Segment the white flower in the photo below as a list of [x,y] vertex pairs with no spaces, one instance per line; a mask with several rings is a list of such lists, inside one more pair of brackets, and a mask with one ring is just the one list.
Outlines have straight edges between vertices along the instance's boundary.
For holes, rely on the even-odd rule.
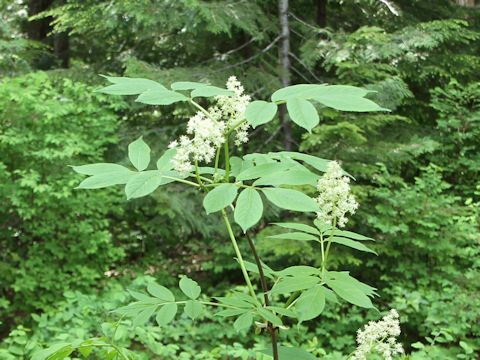
[[211,162],[215,155],[216,149],[220,147],[224,141],[225,124],[222,122],[218,122],[207,117],[202,112],[198,112],[189,119],[187,126],[187,133],[194,137],[189,139],[186,135],[180,137],[179,141],[173,141],[169,147],[174,147],[178,150],[172,159],[172,165],[174,169],[183,175],[187,174],[192,171],[194,167],[191,160],[208,163]]
[[191,161],[203,162],[208,163],[212,161],[218,148],[220,148],[225,141],[226,133],[230,130],[234,130],[236,134],[235,143],[238,146],[248,141],[248,133],[249,125],[244,120],[244,115],[246,108],[250,101],[250,96],[244,94],[244,88],[233,75],[227,80],[227,89],[232,91],[235,94],[231,96],[215,96],[216,105],[207,109],[207,113],[202,112],[198,112],[189,119],[187,126],[187,134],[192,137],[182,136],[177,140],[170,143],[169,148],[176,148],[177,151],[172,160],[172,165],[174,169],[184,175],[192,171],[194,167]]
[[387,315],[377,322],[371,321],[363,328],[365,329],[357,331],[357,347],[351,359],[354,360],[367,360],[367,355],[372,353],[377,353],[382,356],[384,360],[392,360],[395,355],[398,355],[404,352],[402,345],[396,342],[401,332],[400,327],[399,316],[396,310],[392,309]]
[[344,176],[341,168],[338,162],[333,161],[329,163],[326,173],[319,179],[317,186],[319,193],[319,195],[316,200],[318,202],[320,210],[317,213],[317,217],[328,225],[333,225],[334,221],[338,227],[344,227],[348,220],[346,217],[346,213],[354,214],[359,205],[350,193],[350,187],[349,183],[350,179],[346,176]]
[[244,94],[244,88],[235,76],[230,76],[226,84],[227,89],[234,92],[234,95],[230,96],[216,96],[217,106],[211,109],[214,117],[219,119],[225,121],[229,129],[235,128],[236,136],[235,141],[235,145],[239,146],[248,141],[248,130],[250,126],[247,122],[242,122],[245,118],[245,111],[252,98],[248,95]]

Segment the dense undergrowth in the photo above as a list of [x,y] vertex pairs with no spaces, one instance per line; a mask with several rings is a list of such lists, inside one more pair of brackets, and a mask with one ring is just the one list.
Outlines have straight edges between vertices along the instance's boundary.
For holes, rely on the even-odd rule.
[[[123,98],[109,97],[92,91],[102,82],[97,73],[122,74],[171,81],[189,78],[220,84],[234,73],[259,100],[281,85],[277,79],[276,51],[262,50],[277,37],[278,27],[267,19],[277,13],[275,1],[226,2],[161,2],[120,0],[108,8],[105,1],[66,2],[67,8],[52,8],[58,30],[71,29],[71,68],[60,70],[45,45],[24,40],[23,3],[0,2],[3,22],[0,26],[0,228],[0,337],[0,359],[26,359],[36,350],[52,342],[97,336],[100,331],[148,359],[251,359],[262,345],[208,314],[194,322],[185,317],[161,330],[153,324],[132,329],[129,319],[120,319],[109,311],[130,301],[124,289],[139,289],[155,279],[165,285],[175,284],[179,274],[186,274],[218,292],[241,283],[227,238],[222,235],[220,217],[199,218],[201,203],[190,193],[173,187],[135,201],[124,202],[121,188],[84,192],[73,189],[81,177],[73,174],[67,165],[109,160],[125,164],[124,147],[143,133],[154,151],[163,148],[184,129],[179,125],[187,116],[187,109],[153,109]],[[346,250],[333,256],[330,266],[346,268],[357,277],[379,288],[378,309],[398,309],[402,326],[401,340],[412,359],[476,359],[480,351],[480,231],[480,157],[480,111],[478,11],[439,1],[395,1],[402,14],[398,17],[371,1],[329,2],[327,31],[316,26],[310,1],[291,4],[293,82],[349,84],[380,91],[371,98],[393,112],[377,114],[340,113],[328,108],[319,109],[322,121],[309,135],[293,129],[294,147],[323,158],[336,159],[357,178],[352,189],[362,205],[349,228],[375,238],[378,258]],[[378,318],[378,313],[339,305],[326,308],[319,321],[298,327],[280,340],[287,345],[300,346],[323,359],[341,359],[355,347],[355,331],[369,320]],[[267,206],[265,220],[254,235],[263,259],[274,269],[298,263],[319,265],[319,254],[308,244],[268,240],[267,224],[280,216],[287,220],[305,220]],[[278,151],[284,144],[277,120],[267,126],[274,137],[256,129],[245,151]],[[111,324],[120,324],[114,336]],[[99,21],[112,11],[116,16]],[[120,15],[130,14],[125,23]]]

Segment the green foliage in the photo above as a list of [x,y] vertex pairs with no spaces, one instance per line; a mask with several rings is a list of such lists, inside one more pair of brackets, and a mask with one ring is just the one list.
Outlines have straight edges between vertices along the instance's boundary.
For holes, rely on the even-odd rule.
[[[115,112],[124,106],[121,101],[112,101],[92,93],[91,87],[65,79],[57,81],[52,79],[45,73],[38,72],[21,77],[3,80],[0,84],[0,120],[2,132],[0,136],[0,149],[3,155],[0,164],[0,193],[4,203],[0,210],[3,223],[0,232],[3,255],[0,263],[3,279],[0,294],[3,303],[2,316],[4,323],[12,322],[19,313],[48,308],[54,305],[60,294],[67,289],[86,289],[95,285],[111,265],[125,256],[121,245],[115,244],[110,232],[110,222],[106,218],[107,214],[122,213],[117,207],[119,197],[111,191],[91,195],[72,189],[72,176],[66,164],[102,158],[109,147],[117,141],[116,133],[119,122]],[[99,169],[83,168],[83,172],[95,172]]]
[[[0,164],[0,195],[5,205],[1,207],[2,281],[0,292],[1,336],[0,359],[29,358],[33,352],[58,342],[75,347],[86,339],[111,338],[117,319],[109,311],[128,302],[115,278],[121,275],[155,274],[157,281],[172,289],[175,297],[183,296],[167,273],[188,275],[198,280],[207,293],[222,293],[242,280],[217,212],[205,217],[204,209],[230,211],[230,203],[238,208],[238,198],[222,195],[203,208],[197,189],[181,191],[169,164],[175,151],[163,151],[171,138],[179,134],[191,107],[185,99],[194,90],[207,85],[221,86],[229,75],[236,74],[254,98],[265,99],[279,87],[277,5],[276,1],[56,1],[41,17],[54,16],[53,32],[69,31],[71,68],[21,76],[38,66],[35,57],[53,56],[54,48],[28,39],[27,7],[29,2],[0,1],[0,119],[0,143],[3,155]],[[312,270],[321,266],[318,237],[324,235],[300,212],[286,212],[272,204],[259,188],[268,187],[309,191],[329,163],[322,158],[338,159],[357,180],[352,188],[363,206],[351,223],[353,230],[369,236],[358,238],[333,235],[329,271],[348,270],[351,277],[379,288],[379,308],[394,307],[399,310],[409,359],[476,359],[480,351],[478,301],[478,220],[479,216],[478,111],[478,9],[458,6],[450,0],[421,1],[389,0],[398,17],[383,2],[367,0],[327,1],[326,28],[318,27],[318,9],[308,1],[289,2],[291,83],[324,83],[363,86],[365,94],[327,108],[329,99],[292,100],[313,105],[320,121],[307,136],[302,128],[293,126],[293,151],[284,153],[276,103],[257,99],[247,109],[247,120],[256,128],[251,141],[231,157],[230,181],[256,187],[256,205],[241,207],[243,220],[235,218],[256,244],[271,282],[280,277],[317,276]],[[115,344],[134,349],[142,359],[254,359],[268,344],[254,342],[251,322],[262,318],[248,307],[227,317],[215,316],[207,309],[193,322],[171,303],[158,309],[156,318],[132,330],[130,317],[121,320]],[[368,319],[376,319],[375,311],[354,310],[342,297],[330,302],[326,291],[324,308],[318,284],[300,297],[298,309],[302,309],[296,331],[280,332],[284,347],[301,347],[320,358],[340,360],[355,347],[355,331]],[[128,160],[126,146],[142,133],[153,157],[164,154],[140,172]],[[92,189],[125,184],[136,175],[128,187],[129,202],[125,204],[119,191],[107,189],[88,193],[70,188],[78,183],[65,166],[97,161],[111,162],[75,167],[75,171],[88,176],[79,187]],[[97,74],[115,74],[105,92],[124,94],[127,87],[134,97],[123,99],[91,93]],[[336,111],[352,104],[373,106],[369,99],[393,113],[347,113]],[[113,348],[95,349],[89,357],[102,359],[116,355]],[[312,117],[292,116],[307,128],[318,123],[311,110]],[[133,286],[136,296],[150,294],[146,281]],[[258,271],[254,262],[244,261],[247,269],[255,281]],[[174,104],[175,108],[148,107],[143,104]],[[248,252],[247,241],[238,244],[242,253]],[[284,315],[284,326],[291,326],[295,321]],[[197,97],[201,106],[213,99]],[[307,268],[290,268],[297,263],[309,264]],[[126,76],[137,77],[135,88]],[[250,190],[235,187],[239,196]],[[267,223],[284,221],[280,228]],[[270,152],[267,156],[246,152]]]

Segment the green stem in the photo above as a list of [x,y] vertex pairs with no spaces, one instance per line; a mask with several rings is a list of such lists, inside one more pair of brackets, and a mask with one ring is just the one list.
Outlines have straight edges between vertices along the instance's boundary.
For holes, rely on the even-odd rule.
[[234,306],[218,303],[213,302],[209,302],[201,301],[202,304],[207,305],[221,307],[229,308],[234,309],[241,309],[239,308]]
[[330,248],[334,234],[336,227],[336,218],[334,218],[331,233],[327,241],[327,246],[326,248],[324,262],[323,260],[322,267],[323,271],[327,270],[326,269]]
[[[204,181],[208,182],[212,184],[214,183],[214,181],[206,177],[200,175],[199,178]],[[207,186],[206,184],[205,186]]]
[[190,99],[189,102],[195,107],[207,116],[207,117],[211,119],[210,113],[204,108],[200,105],[194,101]]
[[248,288],[251,295],[255,300],[260,307],[261,305],[257,298],[254,290],[249,276],[245,266],[244,261],[239,248],[235,237],[229,220],[225,210],[222,210],[222,215],[226,225],[229,236],[231,240],[233,246],[244,277],[246,283]]
[[247,120],[243,119],[241,120],[235,124],[229,129],[227,133],[227,137],[240,126]]
[[229,148],[228,141],[229,137],[227,135],[224,146],[225,158],[225,178],[226,182],[229,182],[230,164],[229,161]]
[[163,178],[170,179],[174,180],[181,183],[187,184],[192,186],[199,187],[200,185],[196,183],[186,180],[168,176],[162,175]]
[[320,232],[320,243],[321,247],[322,265],[322,274],[324,274],[326,269],[325,268],[325,255],[324,242],[323,233]]
[[216,176],[219,164],[219,161],[221,149],[219,146],[216,151],[215,162],[214,169],[214,178],[215,180]]
[[203,183],[200,176],[198,166],[198,162],[199,161],[195,160],[195,175],[198,183],[200,187],[208,192],[208,188],[207,190]]

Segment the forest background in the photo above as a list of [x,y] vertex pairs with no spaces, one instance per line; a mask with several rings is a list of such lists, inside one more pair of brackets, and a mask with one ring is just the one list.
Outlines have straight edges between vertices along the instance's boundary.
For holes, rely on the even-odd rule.
[[[474,0],[417,0],[291,0],[287,12],[278,13],[288,0],[242,0],[238,1],[160,0],[0,0],[0,360],[24,359],[51,342],[97,336],[114,316],[108,311],[129,301],[124,289],[140,288],[153,279],[166,285],[176,283],[178,274],[188,274],[207,288],[220,290],[242,283],[229,245],[216,217],[198,217],[203,207],[190,193],[171,187],[139,200],[125,202],[121,188],[86,192],[74,190],[80,178],[67,166],[100,161],[126,162],[125,146],[142,134],[159,154],[181,131],[188,110],[147,107],[128,98],[93,93],[105,81],[98,74],[149,78],[165,83],[182,80],[202,81],[222,86],[230,75],[236,75],[255,99],[263,99],[282,86],[298,83],[349,84],[379,91],[371,98],[393,112],[377,114],[341,113],[328,108],[321,109],[321,124],[310,134],[304,134],[282,117],[253,133],[245,151],[276,151],[287,148],[338,161],[357,178],[352,188],[361,205],[348,228],[376,239],[374,247],[378,257],[346,250],[335,255],[332,262],[379,289],[376,304],[382,312],[394,307],[401,314],[402,342],[412,359],[478,359],[480,352],[480,155],[480,9]],[[249,359],[254,338],[245,334],[241,336],[214,317],[206,315],[196,323],[184,318],[162,330],[152,324],[131,330],[120,326],[118,338],[147,359]],[[339,305],[327,308],[318,321],[301,326],[282,342],[300,347],[325,359],[340,359],[355,347],[355,331],[379,313]],[[268,219],[304,220],[269,207],[266,221],[254,235],[263,259],[274,269],[296,263],[317,264],[320,256],[306,243],[266,239]]]

